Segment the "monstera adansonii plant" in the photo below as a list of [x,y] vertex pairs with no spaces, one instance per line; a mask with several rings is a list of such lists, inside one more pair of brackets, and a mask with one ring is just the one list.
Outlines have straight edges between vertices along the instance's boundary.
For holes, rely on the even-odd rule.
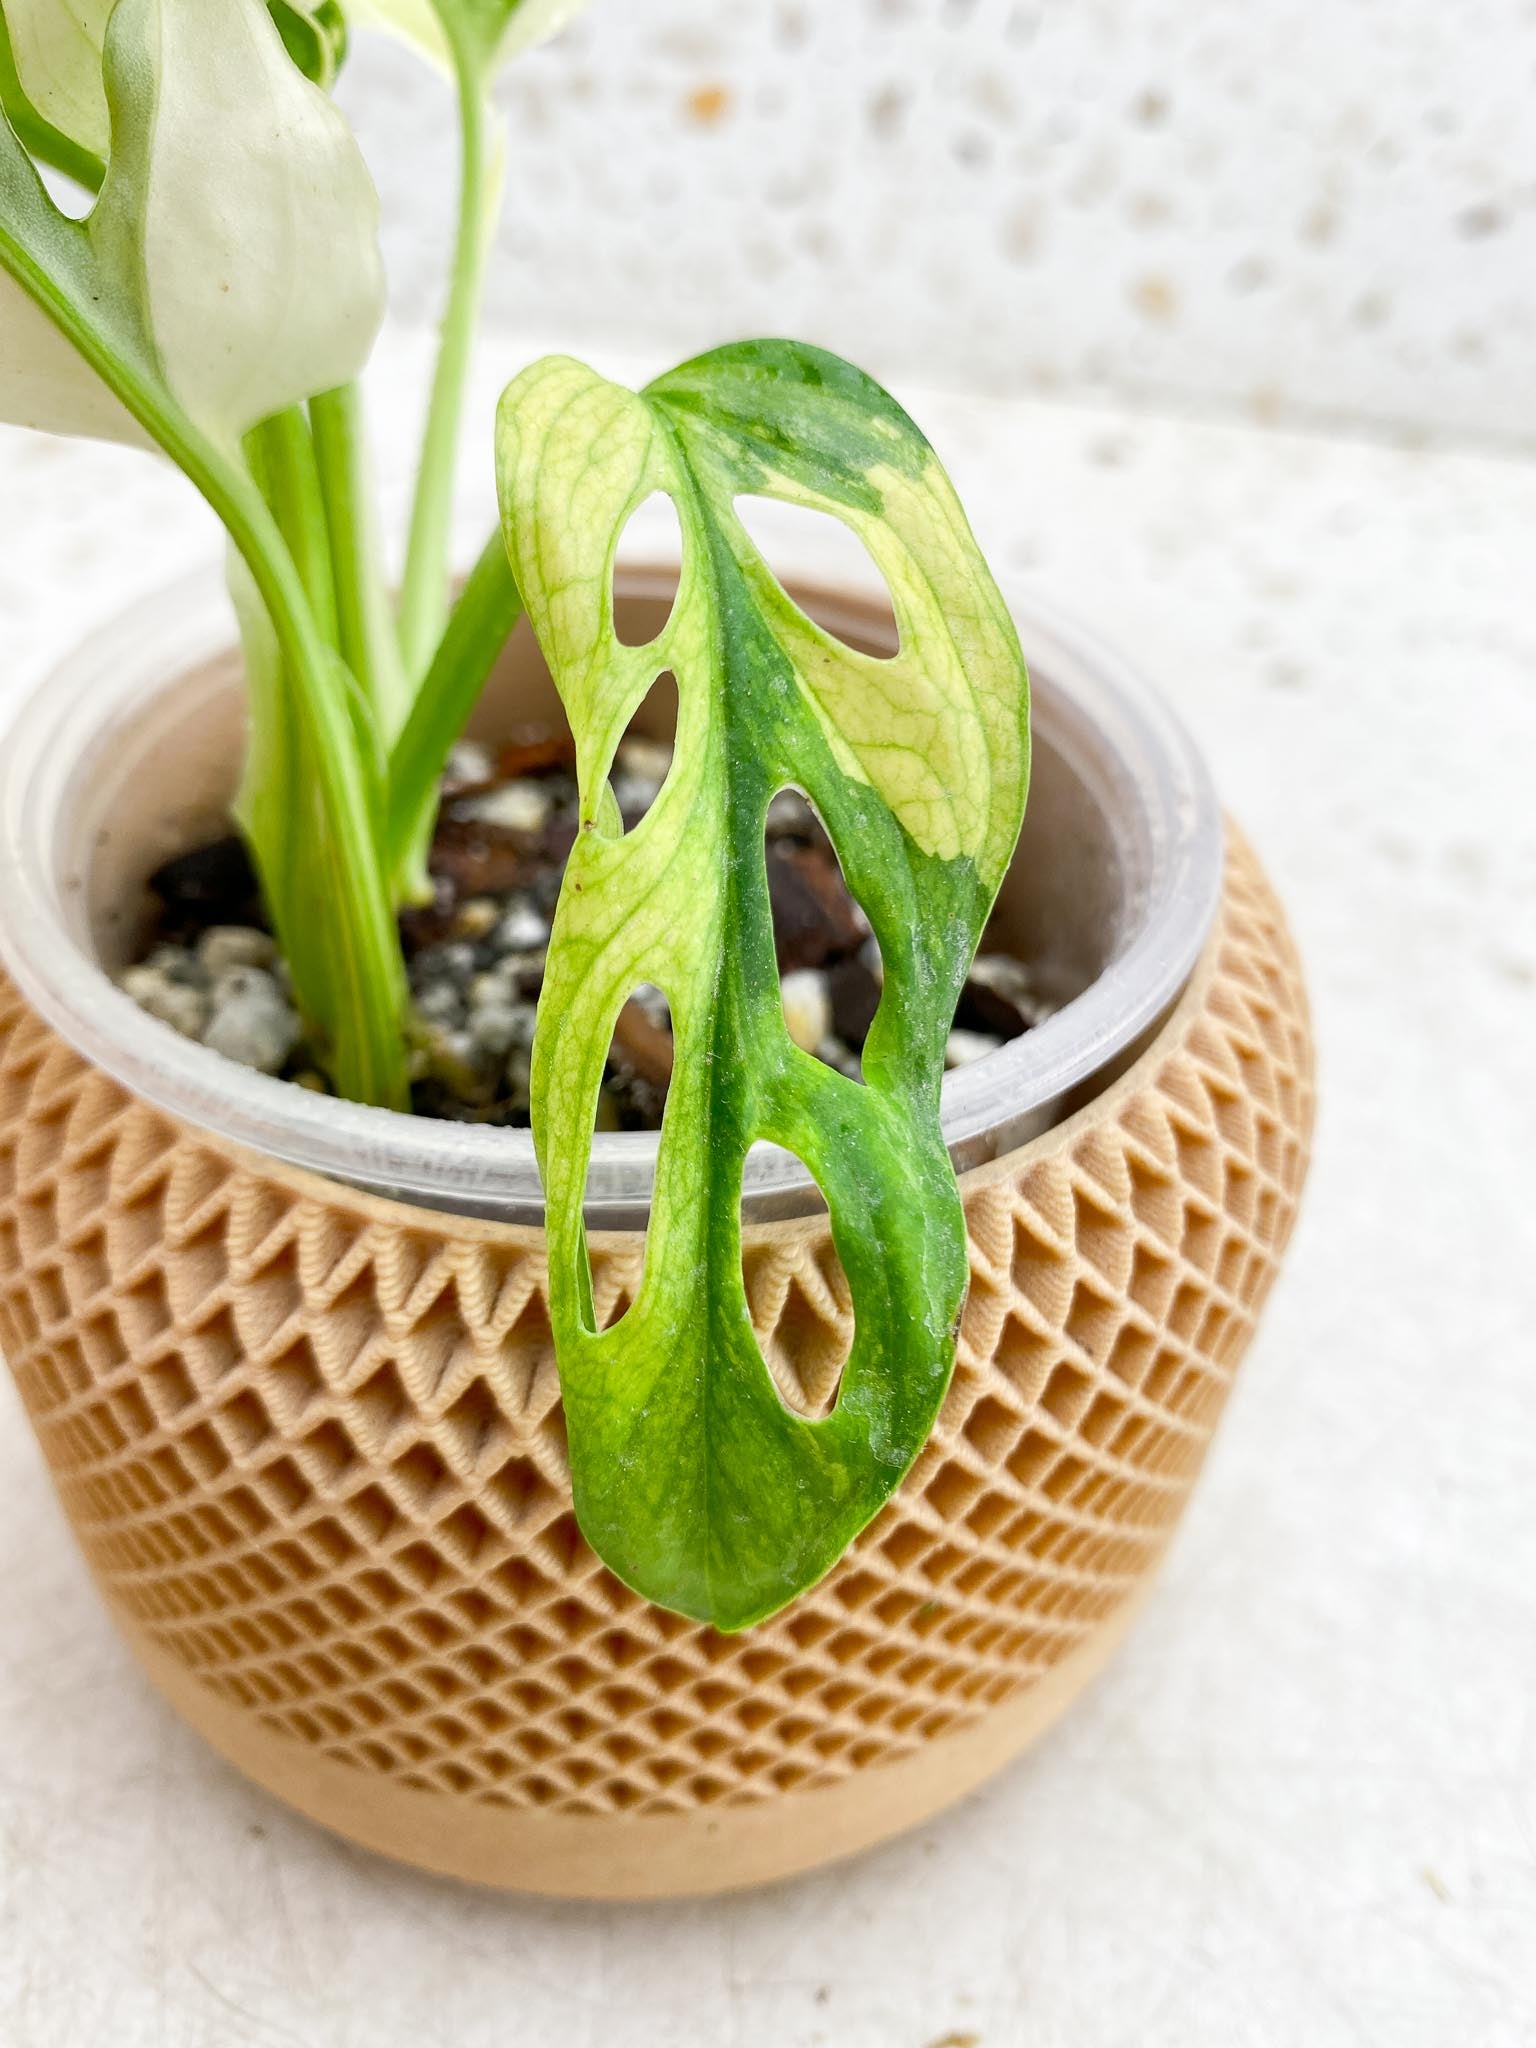
[[[836,357],[780,341],[722,348],[635,395],[560,357],[533,366],[503,396],[498,423],[498,469],[510,562],[575,733],[582,817],[552,935],[533,1057],[534,1126],[547,1200],[552,1303],[578,1515],[590,1541],[626,1582],[665,1604],[733,1630],[762,1618],[825,1573],[898,1484],[927,1437],[948,1381],[967,1270],[964,1218],[938,1114],[945,1039],[969,964],[1018,834],[1029,768],[1027,682],[1015,632],[944,472],[913,422],[876,384]],[[825,825],[881,949],[884,987],[857,1082],[823,1065],[791,1041],[781,1007],[764,856],[766,809],[786,785],[806,792]],[[743,1286],[740,1211],[744,1156],[757,1139],[798,1154],[823,1190],[853,1303],[856,1331],[832,1413],[811,1421],[785,1406],[757,1347]],[[671,1005],[676,1045],[639,1297],[611,1329],[596,1329],[582,1203],[603,1062],[621,1005],[639,983],[657,986]],[[756,550],[737,512],[743,496],[774,497],[836,515],[863,540],[892,593],[900,646],[887,660],[856,651],[811,622]],[[682,536],[682,575],[669,620],[648,645],[625,646],[613,631],[612,559],[628,517],[656,491],[675,505]],[[676,676],[679,709],[673,768],[646,817],[625,834],[606,779],[619,737],[661,672]]]
[[[224,522],[248,676],[248,749],[238,814],[314,1045],[340,1095],[406,1110],[408,997],[396,918],[421,892],[442,766],[508,633],[526,607],[576,735],[581,820],[552,933],[534,1051],[532,1123],[547,1200],[552,1312],[580,1526],[618,1576],[657,1603],[734,1630],[772,1613],[825,1573],[899,1483],[926,1439],[949,1378],[967,1269],[963,1213],[938,1118],[944,1045],[961,986],[1021,824],[1029,762],[1027,682],[1015,633],[945,473],[911,419],[872,380],[825,352],[776,341],[736,344],[683,366],[636,394],[563,357],[531,367],[504,394],[495,439],[502,519],[456,596],[448,572],[449,516],[469,353],[500,181],[491,88],[501,65],[573,14],[576,0],[0,0],[0,419],[152,448],[179,466]],[[398,602],[382,569],[357,380],[383,315],[376,198],[360,150],[328,92],[355,24],[386,28],[416,46],[451,79],[462,139],[457,232]],[[763,847],[768,803],[790,785],[811,799],[880,945],[884,986],[857,1081],[820,1064],[789,1038],[777,978]],[[740,1261],[743,1165],[758,1140],[797,1154],[825,1194],[856,1328],[832,1412],[810,1420],[782,1402],[752,1331]],[[676,1048],[638,1298],[611,1328],[597,1328],[582,1212],[599,1086],[619,1008],[644,983],[670,1003]],[[811,507],[851,527],[885,577],[900,637],[888,659],[855,650],[813,623],[752,544],[738,502],[757,496]],[[679,586],[667,624],[643,647],[615,634],[612,572],[620,535],[638,505],[660,492],[675,506],[683,545]],[[679,710],[673,766],[654,805],[626,832],[607,778],[624,729],[661,673],[676,676]]]

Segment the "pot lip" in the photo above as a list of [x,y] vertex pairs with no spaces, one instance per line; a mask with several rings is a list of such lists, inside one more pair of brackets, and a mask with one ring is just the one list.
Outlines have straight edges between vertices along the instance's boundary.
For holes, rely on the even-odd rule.
[[[0,958],[29,1002],[80,1054],[157,1107],[249,1150],[420,1205],[519,1222],[542,1220],[541,1189],[530,1132],[441,1122],[324,1097],[237,1066],[145,1015],[92,958],[79,927],[79,877],[58,873],[59,827],[90,766],[155,698],[177,702],[199,678],[207,690],[228,686],[216,659],[233,651],[232,622],[220,575],[210,567],[141,599],[94,632],[29,694],[0,741]],[[1178,999],[1214,925],[1223,879],[1222,819],[1208,769],[1182,724],[1132,664],[1046,604],[1010,593],[1009,602],[1036,683],[1035,714],[1062,753],[1112,769],[1105,795],[1112,825],[1135,852],[1136,885],[1121,909],[1130,938],[1090,987],[1020,1038],[943,1078],[942,1125],[957,1171],[1006,1154],[1040,1129],[1041,1116],[1143,1041]],[[643,1226],[655,1175],[657,1133],[597,1133],[588,1175],[588,1225],[607,1230]],[[759,1143],[743,1169],[743,1221],[813,1213],[823,1206],[814,1178],[794,1154]],[[872,594],[869,576],[839,563],[838,585],[849,598]],[[807,561],[796,581],[826,589],[826,566]],[[666,570],[629,572],[629,589],[655,588]]]

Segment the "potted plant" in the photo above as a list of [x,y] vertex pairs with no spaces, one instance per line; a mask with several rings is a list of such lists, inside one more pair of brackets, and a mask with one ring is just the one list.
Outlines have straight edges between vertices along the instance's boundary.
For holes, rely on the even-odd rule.
[[[176,593],[86,650],[19,722],[6,757],[0,1335],[92,1565],[151,1675],[229,1756],[312,1814],[390,1852],[489,1881],[582,1892],[700,1889],[808,1865],[930,1812],[1030,1738],[1109,1652],[1175,1521],[1284,1241],[1304,1167],[1310,1108],[1305,1007],[1282,922],[1246,850],[1231,850],[1188,744],[1102,654],[1002,601],[935,453],[896,401],[847,362],[786,341],[731,344],[629,392],[568,358],[546,358],[508,384],[494,434],[501,524],[456,592],[447,547],[459,418],[496,183],[487,96],[497,66],[571,10],[548,0],[106,0],[0,0],[0,414],[29,426],[147,442],[179,466],[226,526],[241,675],[215,660],[203,595]],[[398,604],[380,569],[357,385],[383,306],[371,181],[329,92],[351,14],[416,38],[453,78],[464,146],[458,236]],[[760,545],[748,500],[826,513],[862,542],[871,566],[829,599],[813,562]],[[558,763],[567,831],[551,922],[533,930],[525,867],[556,802],[538,778],[488,779],[484,743],[514,736],[517,759]],[[864,988],[862,1022],[841,1030],[829,969],[786,969],[780,867],[843,936],[813,941]],[[144,965],[143,882],[190,854],[216,909]],[[458,824],[502,847],[518,885],[444,903],[442,833]],[[673,576],[615,577],[620,538],[659,496],[674,508],[682,545]],[[617,1038],[651,1085],[659,1131],[601,1130]],[[1037,805],[1015,860],[1032,757],[1021,621],[1042,658]],[[961,1000],[1037,1027],[1013,1041],[954,1030]],[[974,961],[999,898],[1029,959]],[[470,985],[429,991],[422,962],[453,954]],[[510,1072],[525,1077],[531,1137],[508,1127]],[[56,203],[42,169],[87,193],[83,217]],[[477,720],[480,770],[452,757]],[[533,975],[538,1029],[518,1036]]]

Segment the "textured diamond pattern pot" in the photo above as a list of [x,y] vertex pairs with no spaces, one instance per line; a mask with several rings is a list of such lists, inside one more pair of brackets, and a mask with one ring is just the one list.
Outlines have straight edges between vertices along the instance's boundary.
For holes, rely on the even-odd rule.
[[[359,1841],[430,1868],[530,1891],[635,1896],[715,1889],[804,1869],[908,1826],[965,1791],[1044,1729],[1119,1642],[1178,1521],[1285,1244],[1305,1169],[1312,1108],[1306,1000],[1280,909],[1249,851],[1222,830],[1204,775],[1179,732],[1107,655],[1020,608],[1037,689],[1037,784],[1002,910],[1012,942],[1056,977],[1064,1006],[1048,1024],[946,1083],[945,1114],[967,1210],[972,1274],[954,1381],[933,1439],[895,1498],[824,1583],[767,1624],[730,1639],[655,1609],[617,1583],[586,1549],[571,1513],[532,1151],[525,1135],[465,1130],[324,1101],[233,1068],[139,1015],[102,972],[125,958],[152,866],[217,825],[234,779],[240,699],[218,604],[196,585],[131,615],[57,676],[10,737],[4,766],[0,1016],[0,1338],[88,1562],[150,1677],[215,1746],[275,1794]],[[814,1191],[791,1159],[765,1151],[748,1172],[745,1267],[758,1332],[785,1399],[814,1413],[830,1401],[851,1334],[847,1298]],[[609,1310],[637,1287],[653,1140],[613,1135],[595,1153],[590,1191],[597,1304]],[[549,691],[532,649],[515,643],[481,718],[539,715]],[[637,622],[665,589],[643,575],[628,581]],[[842,622],[873,641],[880,629],[848,602]]]

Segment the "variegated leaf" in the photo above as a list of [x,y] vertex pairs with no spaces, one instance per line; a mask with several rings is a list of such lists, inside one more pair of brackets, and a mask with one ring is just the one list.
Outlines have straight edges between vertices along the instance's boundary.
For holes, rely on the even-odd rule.
[[[963,1216],[938,1117],[944,1045],[962,982],[1017,835],[1029,772],[1027,683],[1015,633],[941,466],[913,422],[878,386],[834,356],[763,341],[716,351],[634,395],[564,357],[545,360],[511,385],[499,409],[498,470],[511,563],[575,733],[583,819],[552,934],[533,1065],[534,1126],[547,1200],[553,1314],[578,1516],[592,1544],[624,1580],[657,1602],[734,1629],[767,1615],[824,1574],[897,1485],[925,1441],[948,1380],[966,1269]],[[864,1051],[862,1086],[795,1046],[782,1016],[763,851],[768,802],[787,784],[809,793],[882,949],[884,993]],[[744,1159],[760,1138],[791,1148],[824,1191],[858,1326],[832,1414],[809,1421],[782,1402],[754,1339],[743,1286],[739,1209]],[[676,1047],[639,1297],[614,1328],[595,1328],[583,1226],[584,1189],[602,1070],[619,1009],[639,983],[659,986],[672,1008]],[[832,513],[855,530],[887,578],[901,634],[889,660],[854,651],[816,626],[778,582],[745,531],[734,504],[743,493],[782,498]],[[624,646],[613,631],[612,565],[618,538],[635,507],[659,490],[674,500],[684,541],[681,582],[668,624],[648,646]],[[605,781],[620,737],[658,673],[676,675],[680,709],[673,768],[647,817],[625,834]]]

